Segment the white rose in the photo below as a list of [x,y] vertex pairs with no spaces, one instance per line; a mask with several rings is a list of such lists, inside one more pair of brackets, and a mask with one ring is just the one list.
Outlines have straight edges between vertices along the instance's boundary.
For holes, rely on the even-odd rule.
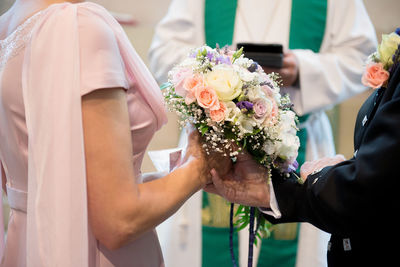
[[235,60],[234,65],[236,65],[244,68],[248,68],[253,62],[254,61],[250,59],[245,57],[242,54],[242,56]]
[[265,95],[259,87],[249,87],[247,88],[246,89],[246,95],[251,102],[255,100],[263,97]]
[[264,143],[263,150],[264,151],[265,151],[267,155],[272,155],[276,152],[275,148],[275,144],[272,141],[268,140]]
[[282,140],[276,143],[276,148],[277,154],[283,158],[289,159],[297,156],[299,146],[300,146],[299,138],[296,135],[295,113],[291,111],[284,111],[280,113],[280,120],[278,128],[279,128],[279,136],[278,139]]
[[258,75],[256,72],[251,72],[244,68],[241,68],[239,72],[239,75],[242,80],[246,82],[250,82],[256,79]]
[[290,111],[284,111],[280,113],[280,122],[279,124],[281,129],[279,130],[282,132],[289,133],[293,135],[297,134],[296,133],[296,126],[295,119],[296,115],[294,112]]
[[256,126],[256,122],[244,115],[241,115],[238,119],[237,123],[239,129],[242,134],[252,133],[254,129],[254,126]]
[[233,68],[225,67],[219,67],[217,66],[210,72],[205,75],[205,80],[206,84],[213,88],[217,94],[220,100],[225,101],[229,101],[234,99],[240,95],[242,91],[242,82],[239,76]]
[[226,102],[225,101],[226,109],[227,107],[225,118],[226,121],[233,121],[241,115],[241,111],[240,110],[236,105],[234,102],[230,101]]
[[299,138],[295,135],[286,133],[280,136],[281,140],[282,141],[276,142],[276,150],[278,155],[286,159],[293,158],[297,156],[299,146],[300,146]]

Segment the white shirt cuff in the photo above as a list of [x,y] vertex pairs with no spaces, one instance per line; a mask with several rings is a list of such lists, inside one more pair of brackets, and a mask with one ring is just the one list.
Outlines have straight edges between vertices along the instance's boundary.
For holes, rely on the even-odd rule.
[[282,217],[275,195],[273,186],[272,181],[269,183],[270,197],[270,208],[268,209],[260,207],[259,210],[265,214],[272,216],[276,219],[278,219]]

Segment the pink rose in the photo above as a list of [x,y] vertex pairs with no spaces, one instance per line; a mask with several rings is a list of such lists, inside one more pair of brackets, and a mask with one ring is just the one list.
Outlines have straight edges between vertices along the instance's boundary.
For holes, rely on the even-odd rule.
[[275,125],[278,121],[279,109],[277,103],[272,99],[270,99],[272,104],[272,108],[270,113],[265,120],[263,124],[267,126],[270,125]]
[[272,88],[267,85],[264,85],[261,87],[264,92],[265,92],[266,96],[271,97],[274,95],[274,92]]
[[388,80],[389,76],[389,72],[384,69],[382,63],[374,63],[367,65],[367,66],[366,70],[362,78],[362,83],[367,86],[371,87],[375,89],[380,87]]
[[226,106],[223,102],[219,102],[219,108],[214,110],[210,110],[210,116],[212,120],[216,122],[220,122],[224,120],[225,119],[225,115],[227,110]]
[[193,74],[191,69],[187,68],[182,68],[184,69],[181,69],[177,72],[173,74],[172,80],[173,86],[174,84],[176,94],[182,97],[186,97],[187,92],[184,87],[184,85],[186,78],[191,77]]
[[193,77],[189,77],[185,79],[183,86],[183,87],[187,92],[185,100],[186,104],[190,104],[194,102],[196,99],[195,93],[198,86],[203,86],[204,82],[202,76],[198,75],[194,75]]
[[216,93],[212,88],[208,86],[198,85],[195,89],[195,94],[198,104],[202,107],[208,109],[215,110],[219,108],[219,102],[218,97]]
[[256,99],[253,104],[254,115],[256,119],[261,119],[265,117],[267,113],[268,112],[269,112],[271,108],[271,104],[269,105],[268,105],[266,100],[262,99]]

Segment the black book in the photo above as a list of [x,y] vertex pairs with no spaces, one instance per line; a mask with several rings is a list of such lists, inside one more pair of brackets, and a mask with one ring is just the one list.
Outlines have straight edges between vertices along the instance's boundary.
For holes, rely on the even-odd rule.
[[250,43],[237,43],[237,49],[243,48],[243,52],[246,57],[251,59],[258,63],[259,65],[267,67],[276,68],[282,68],[283,54],[283,46],[280,44],[272,44]]

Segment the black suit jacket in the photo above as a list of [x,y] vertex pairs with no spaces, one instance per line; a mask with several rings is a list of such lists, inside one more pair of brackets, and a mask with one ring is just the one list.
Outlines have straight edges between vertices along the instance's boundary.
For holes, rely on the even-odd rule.
[[391,74],[387,88],[381,88],[373,92],[360,109],[356,122],[354,138],[354,157],[332,167],[327,167],[318,173],[309,176],[303,185],[298,184],[294,178],[284,178],[277,173],[273,173],[272,182],[282,217],[278,219],[266,216],[271,223],[294,222],[308,222],[321,229],[332,234],[328,249],[328,266],[400,266],[400,248],[399,237],[400,222],[397,218],[400,213],[400,188],[399,184],[400,176],[400,67]]

